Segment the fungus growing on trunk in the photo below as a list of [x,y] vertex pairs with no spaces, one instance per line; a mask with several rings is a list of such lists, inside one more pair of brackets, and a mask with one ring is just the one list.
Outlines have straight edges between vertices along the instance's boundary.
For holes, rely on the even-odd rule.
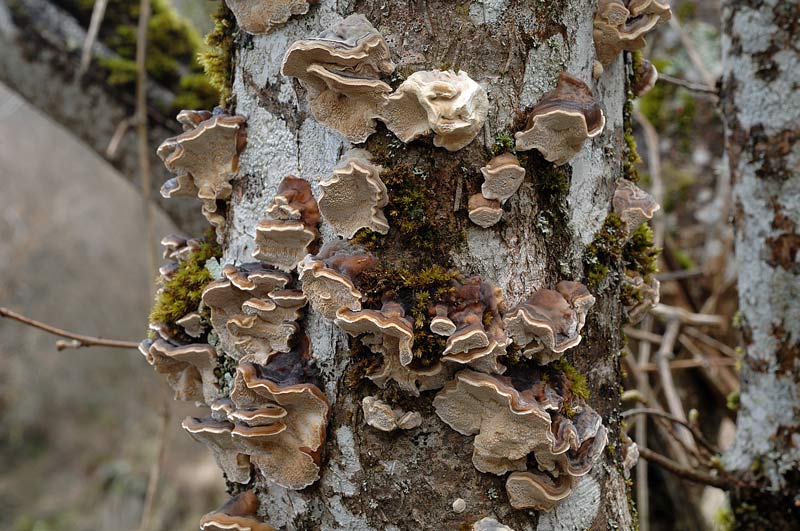
[[506,491],[508,495],[510,504],[517,509],[533,509],[539,511],[551,511],[557,503],[566,498],[572,491],[574,480],[573,476],[565,475],[554,478],[548,474],[537,471],[528,471],[524,472],[512,472],[506,481]]
[[616,189],[614,194],[612,203],[614,211],[626,225],[629,235],[640,225],[653,217],[656,211],[660,210],[660,205],[654,200],[652,196],[628,180],[622,179],[618,179],[616,185]]
[[288,21],[291,16],[303,15],[308,12],[310,4],[317,3],[318,0],[224,0],[234,14],[238,25],[245,31],[251,34],[261,34],[268,33],[278,26]]
[[658,71],[654,65],[649,61],[643,58],[642,58],[634,63],[634,83],[632,87],[635,96],[639,97],[643,96],[652,90],[655,86],[658,80]]
[[577,282],[561,281],[556,286],[556,290],[540,289],[534,292],[530,297],[507,314],[504,319],[506,331],[516,344],[524,348],[523,354],[527,357],[533,357],[538,363],[545,364],[561,357],[567,349],[577,346],[581,340],[581,331],[584,325],[588,311],[593,305],[595,300],[586,287]]
[[366,228],[384,235],[388,232],[389,226],[382,209],[388,204],[388,192],[380,177],[382,167],[370,163],[371,155],[363,149],[354,149],[347,152],[334,170],[332,178],[319,182],[322,192],[319,202],[319,209],[336,234],[350,240],[359,229]]
[[470,196],[468,203],[468,215],[470,220],[477,225],[483,228],[487,228],[492,226],[499,222],[503,214],[503,209],[501,208],[500,201],[493,199],[488,199],[481,193],[477,193]]
[[473,523],[471,527],[471,531],[514,531],[513,529],[500,523],[494,518],[486,517],[482,519]]
[[668,3],[657,0],[599,0],[594,22],[594,28],[593,32],[596,52],[599,61],[605,66],[610,65],[623,50],[634,51],[644,48],[646,44],[645,35],[650,31],[669,20],[671,16],[671,11]]
[[626,315],[629,323],[634,325],[639,323],[647,314],[652,309],[660,302],[660,282],[652,275],[643,276],[637,272],[626,271],[625,275],[622,280]]
[[217,239],[221,241],[223,236],[224,218],[217,211],[217,200],[229,200],[232,189],[230,182],[236,175],[239,155],[246,145],[246,119],[242,116],[233,116],[218,114],[202,120],[208,116],[207,111],[182,111],[179,115],[179,120],[186,130],[178,136],[166,139],[158,148],[157,153],[169,171],[178,174],[175,178],[168,180],[161,189],[162,196],[167,197],[196,195],[202,202],[202,213],[217,230]]
[[413,344],[413,322],[405,316],[405,309],[398,303],[391,300],[386,300],[380,311],[367,309],[356,311],[345,308],[339,310],[334,321],[337,326],[352,336],[361,338],[361,342],[375,352],[380,352],[385,356],[398,354],[401,365],[406,366],[411,363],[413,356],[412,348]]
[[319,122],[340,132],[352,143],[363,143],[375,130],[375,119],[388,93],[392,90],[389,85],[379,80],[380,76],[394,71],[388,47],[380,34],[363,15],[351,15],[317,37],[295,42],[287,51],[284,57],[281,71],[283,75],[295,77],[306,90],[312,114]]
[[301,259],[309,252],[309,248],[319,235],[317,228],[320,217],[318,206],[313,196],[310,185],[306,180],[292,176],[287,176],[282,180],[277,193],[267,210],[273,220],[262,220],[256,227],[254,258],[287,272],[294,270]]
[[219,421],[210,418],[202,419],[187,416],[182,423],[183,429],[187,431],[192,438],[210,448],[218,465],[223,471],[229,481],[243,484],[249,482],[251,474],[250,459],[238,446],[232,437],[233,424],[229,422]]
[[257,515],[260,503],[257,497],[252,490],[247,490],[229,500],[220,508],[205,515],[200,522],[200,531],[278,531],[273,527],[260,521]]
[[481,189],[483,197],[490,200],[497,200],[503,203],[509,198],[516,193],[524,179],[525,171],[521,166],[516,156],[511,153],[504,153],[491,159],[486,166],[480,169],[485,179]]
[[382,401],[371,396],[367,396],[362,399],[362,410],[365,421],[368,425],[385,432],[391,432],[397,429],[409,430],[420,426],[422,421],[421,415],[417,412],[408,412],[398,409],[392,409],[389,405]]
[[218,398],[220,392],[214,371],[217,367],[217,352],[211,345],[203,344],[192,344],[180,346],[173,345],[162,339],[154,340],[144,340],[139,345],[139,350],[145,357],[148,363],[155,368],[156,372],[166,375],[168,383],[175,392],[175,400],[202,402],[209,404]]
[[416,72],[409,76],[386,101],[379,117],[400,140],[406,143],[423,136],[434,133],[434,145],[445,148],[449,151],[457,151],[470,143],[482,128],[488,112],[488,98],[485,90],[464,72],[435,70]]
[[586,139],[595,137],[601,134],[605,125],[605,116],[588,86],[582,81],[562,71],[555,89],[544,95],[528,114],[526,129],[515,133],[516,149],[521,151],[536,149],[549,161],[557,165],[564,165],[581,150]]

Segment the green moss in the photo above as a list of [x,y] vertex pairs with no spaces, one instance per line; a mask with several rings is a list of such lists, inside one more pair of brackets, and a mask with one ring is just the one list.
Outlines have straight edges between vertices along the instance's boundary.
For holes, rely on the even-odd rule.
[[649,281],[649,276],[658,271],[657,261],[660,250],[654,247],[653,234],[652,229],[646,224],[642,224],[632,233],[628,242],[624,245],[622,254],[623,258],[623,264],[626,270],[638,273],[647,281]]
[[622,254],[625,243],[625,229],[624,224],[617,214],[611,212],[606,218],[602,227],[595,235],[594,240],[587,247],[584,257],[585,274],[589,288],[602,293],[607,287],[607,278],[612,268],[616,269],[622,258]]
[[221,249],[212,239],[201,244],[200,248],[189,254],[185,261],[179,263],[178,268],[163,285],[157,296],[149,317],[150,322],[163,323],[177,335],[182,335],[182,328],[175,322],[188,313],[197,309],[200,303],[203,289],[212,279],[211,273],[205,268],[206,261],[212,258],[221,256]]
[[233,79],[233,56],[236,22],[233,14],[224,2],[220,2],[218,10],[213,16],[214,26],[212,30],[206,37],[206,44],[209,50],[199,54],[199,61],[202,65],[211,86],[218,91],[220,104],[224,106],[231,95]]
[[732,411],[738,411],[740,407],[740,392],[741,391],[737,390],[732,392],[727,396],[726,403],[727,408]]
[[506,131],[502,131],[495,136],[495,141],[491,149],[492,155],[496,156],[506,152],[510,152],[516,154],[515,144],[514,139],[510,132]]
[[567,379],[569,391],[575,396],[584,400],[589,400],[590,392],[586,378],[571,364],[562,358],[548,365],[548,368],[563,372]]
[[632,92],[628,92],[628,98],[625,103],[623,109],[624,139],[625,140],[623,166],[624,177],[634,183],[639,182],[640,179],[636,165],[642,161],[638,153],[637,146],[633,132],[633,120],[632,116],[633,110]]
[[735,528],[735,518],[734,514],[728,506],[723,506],[718,509],[714,515],[714,521],[716,525],[716,529],[719,531],[733,531]]

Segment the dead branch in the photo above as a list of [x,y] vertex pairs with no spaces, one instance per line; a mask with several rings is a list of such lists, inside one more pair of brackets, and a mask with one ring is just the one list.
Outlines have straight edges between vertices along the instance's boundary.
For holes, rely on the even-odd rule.
[[656,464],[674,475],[692,482],[716,487],[724,490],[728,490],[732,489],[734,485],[729,480],[687,468],[664,456],[646,448],[639,448],[639,453],[640,457]]

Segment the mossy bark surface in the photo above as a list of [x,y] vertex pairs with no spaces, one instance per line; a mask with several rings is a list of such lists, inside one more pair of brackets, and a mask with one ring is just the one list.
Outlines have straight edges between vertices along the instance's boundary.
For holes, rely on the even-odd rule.
[[[384,168],[390,203],[385,209],[392,228],[387,236],[359,235],[388,268],[404,268],[418,273],[434,266],[475,274],[500,287],[510,308],[539,288],[550,287],[560,280],[585,280],[584,253],[608,215],[615,180],[622,175],[623,142],[624,66],[621,58],[596,83],[591,77],[593,59],[592,26],[594,0],[457,2],[339,1],[323,0],[304,16],[295,18],[269,35],[237,39],[233,92],[236,112],[248,117],[248,145],[240,160],[240,173],[232,200],[224,262],[251,262],[255,229],[284,176],[292,174],[309,180],[318,198],[320,179],[327,178],[349,145],[340,135],[312,119],[302,87],[279,73],[284,51],[296,40],[314,35],[351,13],[363,13],[386,38],[401,75],[436,68],[462,69],[487,89],[491,108],[484,130],[472,144],[454,154],[433,146],[429,138],[404,145],[382,126],[364,145]],[[472,440],[448,428],[432,411],[433,391],[414,399],[391,388],[382,391],[366,380],[352,385],[353,356],[347,336],[312,311],[304,321],[332,408],[321,481],[301,492],[288,491],[257,481],[256,486],[266,520],[288,530],[412,530],[469,529],[472,523],[490,515],[517,531],[540,529],[630,529],[634,526],[616,453],[608,450],[569,498],[549,514],[511,509],[502,478],[478,472],[472,464]],[[556,169],[534,152],[520,153],[528,174],[518,193],[507,202],[502,223],[485,230],[469,223],[466,199],[481,188],[480,169],[522,124],[521,112],[554,86],[562,69],[590,84],[608,119],[606,132],[594,139],[567,165]],[[590,405],[602,414],[613,444],[618,439],[620,324],[618,264],[611,264],[608,278],[589,317],[583,342],[565,357],[588,381]],[[423,426],[409,432],[381,433],[365,425],[359,403],[365,395],[374,395],[423,415]],[[459,497],[466,501],[466,511],[454,513],[451,503]],[[323,240],[335,237],[323,223]]]

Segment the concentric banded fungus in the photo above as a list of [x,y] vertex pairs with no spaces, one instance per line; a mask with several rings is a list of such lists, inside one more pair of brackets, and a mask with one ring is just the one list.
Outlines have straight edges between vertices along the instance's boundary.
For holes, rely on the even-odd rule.
[[385,432],[391,432],[397,429],[409,430],[420,426],[422,421],[421,415],[417,412],[405,412],[399,409],[392,409],[389,405],[382,401],[371,396],[367,396],[362,399],[362,410],[365,421],[368,425]]
[[405,316],[405,310],[399,303],[392,301],[386,301],[380,311],[367,309],[358,311],[353,311],[347,308],[340,309],[336,314],[335,324],[353,337],[361,337],[362,343],[370,347],[374,351],[387,355],[398,355],[402,366],[406,366],[411,363],[413,356],[412,348],[413,342],[413,322]]
[[515,531],[509,527],[502,524],[495,519],[490,517],[487,517],[473,523],[471,529],[473,531]]
[[573,476],[565,475],[554,478],[547,474],[536,471],[512,472],[506,481],[506,489],[510,504],[516,509],[533,509],[539,511],[551,511],[558,502],[566,498],[572,491],[574,480]]
[[217,201],[229,199],[232,189],[230,182],[235,176],[238,169],[238,158],[246,143],[246,119],[242,116],[217,115],[201,121],[207,115],[205,111],[182,111],[179,115],[179,120],[186,130],[178,136],[166,139],[156,151],[168,170],[177,174],[175,178],[168,180],[162,188],[161,192],[164,197],[196,195],[203,202],[202,213],[217,230],[218,239],[221,240],[224,223],[224,217],[217,212]]
[[370,163],[370,154],[362,149],[354,149],[347,152],[329,180],[319,182],[322,192],[319,202],[319,209],[336,234],[347,239],[351,239],[359,229],[364,228],[383,234],[388,232],[389,226],[382,209],[388,204],[388,192],[380,177],[381,167]]
[[361,271],[376,266],[378,262],[376,258],[368,254],[359,247],[347,245],[339,240],[324,245],[317,256],[307,255],[297,268],[303,291],[313,309],[329,320],[334,320],[339,310],[345,308],[355,312],[361,310],[361,292],[356,289],[353,281]]
[[228,480],[238,483],[249,483],[251,474],[249,457],[239,449],[232,437],[232,432],[234,425],[228,422],[221,422],[210,419],[200,419],[188,416],[182,423],[182,427],[189,433],[192,438],[210,448],[218,465],[224,472]]
[[288,274],[271,269],[258,263],[251,263],[236,267],[227,264],[222,271],[224,278],[210,283],[203,292],[202,301],[211,309],[211,323],[220,338],[222,347],[228,355],[237,359],[246,353],[255,356],[256,361],[261,361],[274,351],[286,352],[290,350],[290,340],[299,327],[295,322],[300,316],[300,309],[306,303],[300,292],[283,289],[291,279]]
[[[247,412],[284,410],[285,416],[256,415],[258,420],[254,425],[238,424],[232,431],[233,439],[267,479],[289,489],[301,489],[315,482],[319,475],[320,452],[325,440],[330,405],[323,393],[312,383],[278,383],[260,375],[258,367],[254,364],[242,362],[237,369],[231,394],[231,398],[237,410]],[[247,418],[249,414],[242,414],[239,419]]]
[[599,0],[597,12],[594,21],[594,39],[597,56],[600,62],[605,66],[610,65],[623,50],[632,51],[642,49],[646,45],[645,34],[668,20],[672,17],[668,2],[656,0]]
[[528,453],[543,454],[552,453],[555,442],[554,436],[551,432],[551,420],[547,409],[554,408],[553,404],[541,404],[532,396],[524,396],[510,385],[492,376],[467,369],[456,374],[455,379],[446,385],[436,396],[433,402],[437,415],[454,430],[464,435],[474,435],[473,465],[480,471],[499,475],[514,470],[525,470]]
[[654,276],[649,275],[647,280],[638,273],[627,272],[623,278],[623,288],[630,296],[631,303],[625,306],[628,322],[632,324],[638,324],[646,315],[646,314],[658,304],[660,300],[660,283]]
[[217,366],[217,353],[211,345],[203,344],[192,344],[181,346],[175,346],[160,339],[155,341],[145,340],[139,344],[139,350],[159,374],[166,374],[169,385],[175,392],[175,400],[212,403],[218,397],[219,391],[214,370]]
[[394,381],[401,390],[418,398],[420,392],[442,388],[450,379],[454,371],[454,366],[437,362],[429,366],[422,366],[415,360],[406,367],[400,363],[399,354],[384,354],[382,365],[376,370],[367,374],[368,378],[380,388],[385,388],[390,381]]
[[481,171],[485,180],[482,186],[481,191],[484,198],[504,202],[509,198],[516,193],[524,179],[525,173],[525,169],[521,167],[518,158],[511,153],[504,153],[491,159],[486,166],[481,168]]
[[252,34],[263,34],[288,21],[291,16],[302,15],[308,12],[310,4],[315,3],[319,0],[224,0],[234,14],[238,25],[245,31]]
[[635,69],[634,77],[635,81],[632,88],[635,96],[639,97],[643,96],[652,90],[655,86],[658,80],[658,71],[654,65],[649,61],[643,58],[635,64]]
[[565,164],[580,151],[586,139],[595,137],[601,134],[605,125],[604,113],[596,101],[589,87],[582,81],[562,71],[555,89],[545,95],[529,113],[525,130],[515,133],[517,151],[536,149],[549,161],[557,165]]
[[568,349],[577,346],[581,340],[581,331],[585,323],[587,313],[596,300],[581,283],[566,281],[561,281],[556,286],[556,290],[540,289],[533,293],[526,302],[519,305],[505,316],[505,329],[514,342],[525,349],[524,356],[533,357],[541,365],[559,358]]
[[625,223],[630,233],[644,222],[652,218],[656,211],[660,210],[660,205],[654,200],[652,196],[631,182],[624,179],[618,179],[617,184],[612,203],[614,211]]
[[492,199],[488,199],[479,192],[469,197],[468,206],[468,215],[471,221],[482,228],[487,228],[492,226],[499,222],[503,214],[503,210],[500,205],[499,201]]
[[394,65],[391,61],[388,46],[380,34],[363,15],[351,15],[318,37],[295,42],[286,53],[282,66],[283,75],[297,78],[306,91],[313,116],[321,123],[340,132],[352,143],[363,143],[375,130],[375,119],[391,87],[378,79],[383,74],[389,74],[394,71]]
[[309,251],[309,247],[318,237],[317,227],[320,215],[309,184],[306,180],[287,175],[282,181],[277,194],[266,212],[275,219],[261,221],[256,228],[256,248],[252,257],[288,272],[294,270],[299,262]]
[[434,145],[445,148],[449,151],[457,151],[470,143],[482,128],[488,112],[488,98],[484,89],[464,72],[434,70],[434,71],[417,71],[407,78],[387,100],[386,104],[380,114],[380,118],[399,139],[406,143],[423,136],[434,133]]
[[259,500],[252,490],[248,490],[232,498],[217,510],[207,514],[200,521],[200,531],[278,531],[273,527],[258,520]]

